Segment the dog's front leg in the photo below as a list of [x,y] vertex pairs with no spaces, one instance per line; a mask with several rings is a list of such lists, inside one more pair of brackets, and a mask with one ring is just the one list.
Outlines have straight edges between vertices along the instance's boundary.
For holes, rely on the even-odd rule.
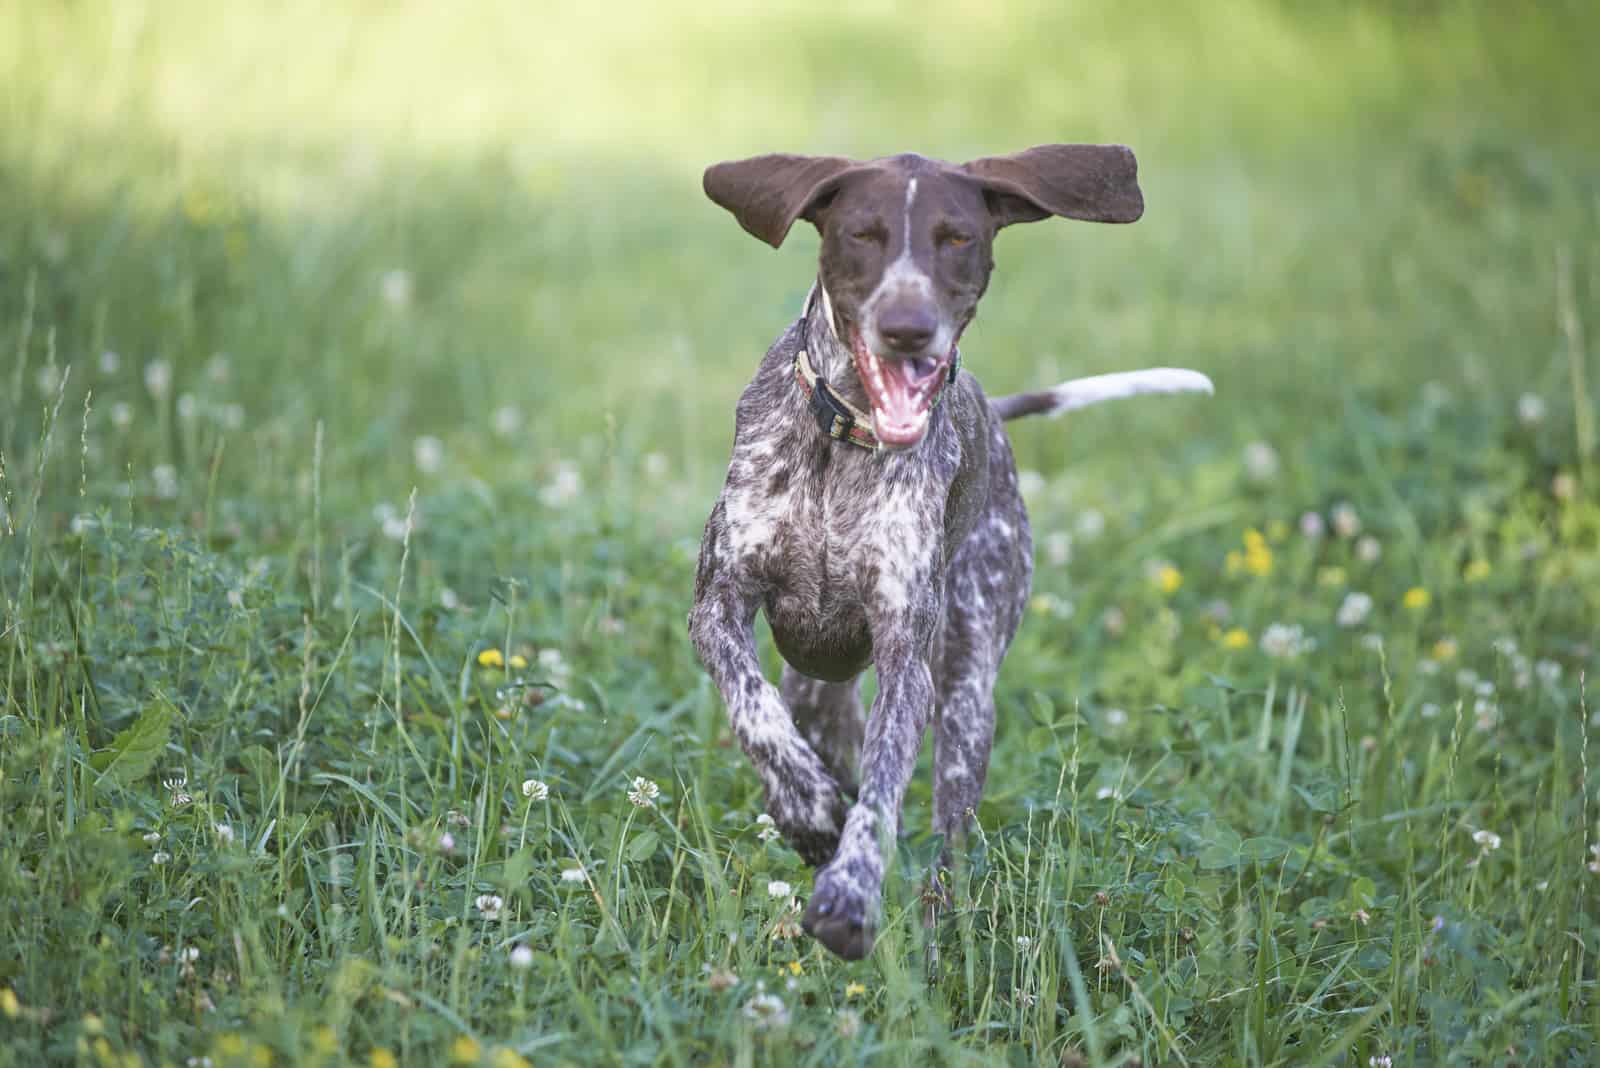
[[811,866],[821,865],[834,855],[846,809],[836,781],[796,727],[778,691],[762,674],[752,629],[758,599],[739,591],[734,582],[713,578],[701,585],[689,618],[691,637],[701,660],[725,700],[733,733],[764,784],[767,811],[789,842]]
[[806,930],[834,952],[847,959],[861,959],[870,952],[875,937],[885,871],[896,839],[900,808],[933,707],[934,692],[925,643],[891,638],[879,641],[875,656],[880,688],[868,722],[862,764],[862,785],[858,803],[850,809],[835,858],[817,873],[814,892],[802,921]]

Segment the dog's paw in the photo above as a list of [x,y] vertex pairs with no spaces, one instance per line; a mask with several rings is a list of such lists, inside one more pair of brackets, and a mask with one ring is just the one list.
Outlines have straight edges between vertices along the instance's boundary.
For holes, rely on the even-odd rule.
[[818,872],[814,890],[801,920],[803,929],[834,953],[847,960],[861,960],[871,951],[876,935],[876,915],[878,903],[875,896],[869,897],[867,887],[847,872],[837,871],[830,867]]

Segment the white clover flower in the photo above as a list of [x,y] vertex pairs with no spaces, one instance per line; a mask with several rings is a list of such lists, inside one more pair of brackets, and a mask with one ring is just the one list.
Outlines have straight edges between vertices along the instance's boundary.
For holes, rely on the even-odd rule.
[[443,464],[444,456],[444,447],[441,439],[431,435],[418,436],[413,445],[413,457],[418,470],[429,474],[437,472]]
[[1321,538],[1325,532],[1325,525],[1322,517],[1317,511],[1307,511],[1299,518],[1299,528],[1301,533],[1305,538],[1313,540]]
[[1483,852],[1492,852],[1499,849],[1502,843],[1501,837],[1497,834],[1486,829],[1481,829],[1473,833],[1472,840],[1483,848]]
[[775,995],[763,993],[758,993],[743,1006],[742,1012],[745,1018],[751,1022],[757,1030],[779,1030],[787,1027],[790,1021],[790,1015],[782,999]]
[[1474,691],[1477,696],[1486,698],[1491,697],[1495,694],[1496,690],[1495,684],[1491,681],[1487,680],[1482,680],[1475,685]]
[[1306,636],[1303,627],[1298,624],[1272,623],[1264,630],[1260,642],[1261,649],[1269,656],[1280,659],[1294,659],[1314,648],[1315,642]]
[[150,831],[142,836],[142,840],[148,844],[155,844],[159,842],[161,838],[160,832],[155,831]]
[[1497,704],[1492,700],[1480,698],[1474,702],[1475,728],[1480,731],[1490,731],[1499,723],[1499,709]]
[[213,829],[220,840],[226,844],[232,844],[235,840],[235,831],[229,824],[223,823],[213,823]]
[[242,404],[236,403],[228,403],[217,409],[217,417],[224,428],[230,431],[238,431],[244,425],[245,417],[245,410]]
[[108,375],[114,375],[120,368],[121,357],[117,352],[110,350],[105,350],[100,355],[98,363],[101,373]]
[[534,961],[534,954],[531,948],[524,944],[518,944],[511,951],[509,955],[509,961],[512,967],[520,971],[526,971],[531,967]]
[[1373,607],[1373,599],[1370,595],[1360,592],[1351,592],[1346,595],[1336,613],[1336,623],[1343,627],[1354,627],[1363,624],[1370,614]]
[[475,905],[484,920],[493,920],[498,918],[504,906],[504,900],[500,895],[492,894],[481,894],[476,897]]
[[1392,1058],[1386,1053],[1374,1055],[1369,1057],[1369,1068],[1392,1068]]
[[779,839],[781,835],[772,817],[763,811],[756,819],[756,824],[760,828],[757,833],[757,838],[764,842],[770,842]]
[[1555,686],[1560,680],[1562,673],[1562,667],[1560,663],[1549,659],[1539,659],[1534,666],[1534,672],[1539,681],[1547,686]]
[[521,792],[525,798],[537,802],[546,800],[549,795],[549,788],[547,783],[537,779],[530,778],[523,781],[521,785]]
[[1044,546],[1047,559],[1051,566],[1059,568],[1065,566],[1070,562],[1072,554],[1072,536],[1064,531],[1053,531],[1044,538]]
[[576,465],[568,461],[560,461],[555,465],[551,481],[540,492],[540,500],[547,507],[554,509],[563,507],[577,499],[582,492],[583,486],[581,475]]
[[767,885],[767,892],[770,898],[786,898],[792,895],[793,889],[790,883],[780,880],[772,880]]
[[1419,709],[1419,715],[1424,719],[1432,719],[1437,717],[1441,712],[1441,707],[1437,703],[1431,702],[1424,702]]
[[171,860],[171,854],[163,850],[158,850],[153,853],[151,857],[152,863],[156,865],[163,865]]
[[1521,394],[1517,402],[1517,415],[1520,422],[1526,426],[1533,426],[1543,421],[1546,413],[1546,405],[1544,400],[1540,395],[1530,392]]
[[587,875],[582,866],[573,866],[562,869],[560,876],[563,882],[574,883],[583,883],[587,882]]
[[1504,636],[1493,640],[1492,647],[1495,652],[1508,658],[1518,656],[1518,648],[1514,639],[1508,636]]
[[1026,952],[1032,948],[1033,940],[1029,935],[1018,935],[1015,939],[1015,944],[1017,949],[1022,952]]
[[1334,506],[1330,513],[1333,528],[1340,537],[1348,539],[1354,537],[1361,532],[1362,524],[1357,512],[1349,502],[1340,502]]
[[1364,634],[1360,640],[1360,643],[1363,648],[1373,652],[1378,652],[1384,650],[1384,639],[1382,634],[1374,631]]
[[438,841],[438,848],[445,853],[449,853],[454,851],[456,845],[456,841],[451,833],[447,831],[440,834]]
[[653,451],[648,453],[643,457],[642,466],[645,475],[653,480],[659,480],[665,477],[668,473],[670,465],[668,459],[663,453]]
[[1476,671],[1469,668],[1462,668],[1456,674],[1456,682],[1459,689],[1470,690],[1476,687],[1480,679]]
[[391,309],[400,310],[409,306],[412,300],[414,289],[414,280],[410,272],[399,268],[388,270],[381,278],[380,286],[383,299]]
[[1589,850],[1591,855],[1591,860],[1587,863],[1587,868],[1591,873],[1600,874],[1600,843],[1594,843],[1589,846]]
[[1123,799],[1120,793],[1114,788],[1110,786],[1102,786],[1097,791],[1095,796],[1097,800],[1111,800],[1120,801]]
[[522,415],[519,409],[512,405],[502,405],[493,412],[491,419],[494,432],[500,437],[509,437],[516,433],[522,424]]
[[148,392],[157,400],[163,399],[169,391],[172,383],[172,369],[169,362],[162,360],[154,360],[147,363],[143,371],[143,381]]
[[1256,441],[1248,444],[1244,452],[1244,466],[1247,477],[1254,482],[1262,483],[1269,482],[1277,476],[1280,468],[1280,461],[1276,450],[1269,444],[1263,441]]
[[119,430],[124,430],[131,425],[133,415],[131,406],[125,402],[115,402],[110,409],[110,418],[114,427]]
[[1115,729],[1124,726],[1128,720],[1128,713],[1122,708],[1113,707],[1105,710],[1103,714],[1103,719],[1106,726]]
[[1364,563],[1374,563],[1381,557],[1382,551],[1380,542],[1374,537],[1368,535],[1360,538],[1357,542],[1355,551],[1358,560]]
[[186,421],[192,421],[198,413],[198,400],[193,394],[185,392],[179,396],[176,403],[176,413],[179,419]]
[[1020,494],[1025,497],[1032,497],[1042,492],[1046,484],[1046,480],[1038,471],[1030,469],[1023,469],[1018,472],[1017,481],[1017,487]]
[[438,596],[440,606],[448,611],[455,611],[461,607],[461,602],[458,594],[451,587],[441,587]]
[[243,609],[245,605],[243,589],[238,588],[233,588],[228,591],[226,598],[230,606],[236,609]]
[[1078,537],[1086,541],[1093,541],[1097,539],[1104,533],[1106,526],[1106,520],[1103,514],[1099,510],[1091,508],[1083,511],[1079,514],[1075,524],[1075,532]]
[[570,680],[570,666],[559,649],[548,648],[539,651],[537,658],[537,663],[548,680],[557,686],[564,688]]
[[652,807],[660,792],[658,784],[641,776],[637,776],[633,780],[627,795],[630,802],[637,807],[644,808]]
[[179,494],[179,485],[175,466],[168,464],[161,464],[153,468],[151,474],[155,494],[158,498],[170,500],[176,498]]

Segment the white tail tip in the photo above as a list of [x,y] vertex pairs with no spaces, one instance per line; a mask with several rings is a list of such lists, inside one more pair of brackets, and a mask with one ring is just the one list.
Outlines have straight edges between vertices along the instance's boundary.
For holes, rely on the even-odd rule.
[[1177,368],[1152,368],[1085,377],[1062,383],[1049,391],[1054,400],[1048,414],[1056,415],[1102,402],[1146,394],[1181,393],[1214,393],[1213,382],[1204,374],[1193,370]]

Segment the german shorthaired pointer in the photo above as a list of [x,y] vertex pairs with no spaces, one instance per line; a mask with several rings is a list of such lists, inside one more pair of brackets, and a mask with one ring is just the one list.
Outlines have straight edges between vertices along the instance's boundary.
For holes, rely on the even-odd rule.
[[[930,718],[934,727],[934,827],[948,843],[960,841],[983,791],[995,722],[992,685],[1028,598],[1032,570],[1030,530],[1002,420],[1146,392],[1206,391],[1212,384],[1197,372],[1165,369],[1100,376],[991,401],[961,364],[956,345],[990,279],[993,237],[1000,227],[1057,216],[1099,222],[1133,222],[1143,213],[1134,155],[1121,146],[1049,145],[956,166],[910,154],[866,162],[834,157],[771,155],[715,165],[704,173],[705,191],[750,233],[777,248],[798,218],[815,224],[822,238],[819,275],[802,315],[772,346],[737,405],[734,447],[726,483],[704,530],[689,626],[696,650],[726,702],[734,735],[762,778],[768,811],[795,850],[819,870],[802,925],[845,959],[860,959],[873,945],[886,861],[897,832],[902,799]],[[752,628],[757,609],[764,609],[786,666],[777,688],[761,672]],[[878,692],[869,717],[863,715],[857,683],[869,664],[877,670]]]

